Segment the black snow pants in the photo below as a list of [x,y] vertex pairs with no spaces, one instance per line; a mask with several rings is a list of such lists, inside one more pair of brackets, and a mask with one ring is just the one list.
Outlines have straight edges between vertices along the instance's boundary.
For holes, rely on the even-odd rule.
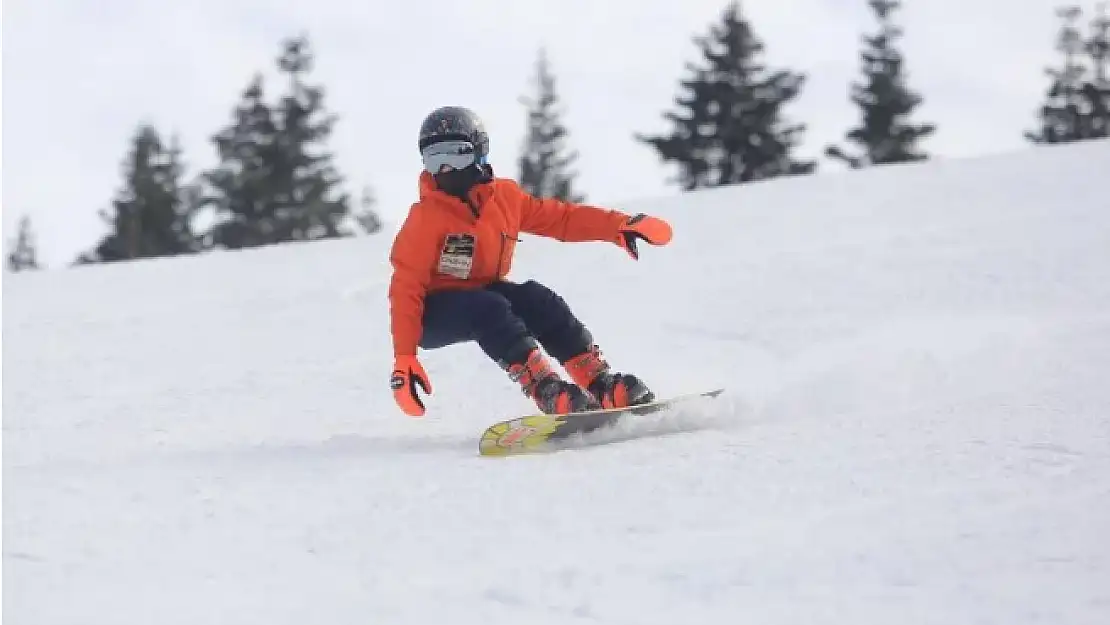
[[549,288],[533,280],[518,284],[504,279],[479,289],[436,291],[425,296],[421,348],[433,349],[474,340],[487,355],[501,366],[523,362],[538,343],[553,358],[561,363],[588,350],[593,341],[590,332],[572,312],[563,298]]

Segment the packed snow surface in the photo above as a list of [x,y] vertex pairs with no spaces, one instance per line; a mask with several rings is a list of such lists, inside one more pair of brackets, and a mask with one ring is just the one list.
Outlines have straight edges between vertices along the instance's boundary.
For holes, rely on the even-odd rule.
[[3,277],[3,609],[5,622],[22,625],[547,624],[1110,624],[1110,144],[1104,141],[984,158],[836,173],[705,191],[616,206],[668,217],[676,229],[672,246],[647,249],[638,263],[610,244],[564,244],[525,236],[511,277],[540,280],[566,296],[617,368],[638,373],[663,397],[723,385],[723,397],[680,415],[644,418],[624,440],[541,455],[498,459],[477,456],[477,436],[487,424],[534,408],[474,344],[422,353],[434,387],[425,419],[407,418],[391,402],[387,301],[389,235]]

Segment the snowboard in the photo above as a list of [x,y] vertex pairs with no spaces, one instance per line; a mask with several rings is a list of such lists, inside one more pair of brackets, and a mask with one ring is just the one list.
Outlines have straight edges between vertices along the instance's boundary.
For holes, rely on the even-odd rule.
[[560,444],[577,435],[584,435],[615,426],[622,419],[649,414],[669,409],[689,401],[704,398],[715,398],[725,390],[722,388],[678,396],[629,407],[596,410],[557,415],[539,414],[513,418],[495,423],[486,428],[479,441],[479,453],[483,456],[505,456],[552,451],[560,448]]

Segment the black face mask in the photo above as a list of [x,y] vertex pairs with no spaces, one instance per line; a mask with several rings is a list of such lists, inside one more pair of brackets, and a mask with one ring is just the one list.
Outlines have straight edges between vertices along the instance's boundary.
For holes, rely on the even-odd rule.
[[490,172],[476,164],[465,168],[436,174],[434,178],[439,188],[448,194],[466,201],[468,192],[476,185],[491,180]]

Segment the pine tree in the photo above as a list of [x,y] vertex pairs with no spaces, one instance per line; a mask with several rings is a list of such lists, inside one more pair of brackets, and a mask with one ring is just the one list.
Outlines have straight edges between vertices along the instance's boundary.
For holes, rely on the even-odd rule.
[[352,235],[345,225],[350,218],[349,197],[337,189],[343,182],[332,162],[333,156],[322,147],[332,132],[337,116],[326,113],[323,103],[323,87],[306,84],[305,77],[312,70],[313,60],[306,37],[284,40],[277,62],[279,70],[289,78],[289,90],[274,107],[266,103],[262,76],[256,75],[242,95],[242,100],[235,110],[233,123],[213,137],[221,164],[204,176],[214,190],[204,204],[216,207],[217,223],[207,237],[209,245],[236,249],[290,241],[311,240]]
[[225,246],[231,248],[251,247],[267,243],[271,237],[270,215],[273,211],[269,204],[268,179],[271,175],[269,163],[274,150],[276,130],[271,109],[264,101],[263,79],[256,75],[242,94],[242,98],[234,113],[235,123],[226,128],[213,138],[221,162],[220,166],[205,173],[203,178],[215,191],[204,198],[204,206],[214,206],[217,223],[205,236],[205,247]]
[[7,258],[7,266],[10,272],[19,272],[29,270],[37,270],[41,268],[37,258],[37,249],[36,238],[33,231],[30,218],[26,216],[22,216],[19,222],[18,231],[14,245]]
[[799,95],[806,79],[805,75],[784,70],[769,71],[759,59],[764,51],[764,44],[755,34],[749,22],[741,16],[739,2],[733,2],[726,8],[720,24],[711,28],[708,36],[694,38],[708,66],[703,67],[687,64],[692,76],[679,82],[689,95],[675,97],[675,104],[684,111],[663,114],[675,126],[668,136],[635,135],[637,140],[653,147],[665,162],[675,162],[681,167],[677,181],[684,190],[762,180],[782,176],[809,174],[816,170],[816,162],[796,159],[792,155],[806,128],[804,124],[789,124],[783,121],[782,107]]
[[1037,144],[1066,143],[1110,136],[1110,38],[1110,20],[1106,15],[1105,4],[1101,4],[1097,15],[1091,22],[1092,34],[1085,40],[1078,24],[1083,12],[1078,6],[1062,7],[1056,11],[1063,22],[1054,48],[1063,55],[1061,66],[1045,70],[1052,80],[1046,94],[1046,99],[1039,111],[1039,128],[1025,133],[1026,139]]
[[551,70],[545,49],[541,49],[537,58],[535,79],[536,93],[534,99],[521,97],[521,101],[527,108],[528,129],[519,163],[519,178],[521,186],[530,193],[538,197],[552,197],[575,202],[585,202],[585,196],[575,192],[573,187],[576,174],[569,169],[578,156],[577,151],[566,153],[565,142],[568,132],[561,119],[562,111],[559,107],[560,100],[556,88],[556,82]]
[[383,223],[380,217],[374,208],[377,201],[372,189],[368,186],[364,186],[360,200],[360,211],[354,215],[354,219],[365,234],[375,234],[379,232],[383,229]]
[[130,151],[122,165],[124,180],[112,203],[112,211],[100,211],[101,217],[109,227],[109,231],[91,252],[83,253],[77,260],[78,264],[110,262],[187,254],[198,251],[198,243],[190,223],[195,213],[195,205],[190,199],[190,190],[182,184],[183,166],[180,147],[175,136],[168,144],[153,126],[141,123],[133,136]]
[[861,68],[867,83],[852,84],[852,100],[862,111],[861,125],[848,131],[845,138],[861,147],[863,153],[858,156],[850,156],[837,146],[828,146],[826,156],[844,161],[852,168],[926,160],[929,156],[916,148],[919,141],[935,132],[935,124],[911,124],[904,120],[923,102],[921,96],[910,90],[905,83],[903,54],[894,46],[903,31],[892,22],[891,14],[902,5],[899,0],[870,0],[870,5],[879,20],[879,32],[875,36],[862,38],[868,47],[861,53]]
[[1108,13],[1108,3],[1102,2],[1097,6],[1096,14],[1090,22],[1091,34],[1084,44],[1084,49],[1088,56],[1092,68],[1093,78],[1083,86],[1081,93],[1088,106],[1084,127],[1084,134],[1091,138],[1103,138],[1110,137],[1110,13]]

